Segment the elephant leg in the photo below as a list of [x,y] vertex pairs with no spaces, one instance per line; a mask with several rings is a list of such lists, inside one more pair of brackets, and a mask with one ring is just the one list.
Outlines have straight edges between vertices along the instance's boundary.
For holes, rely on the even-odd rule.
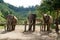
[[14,26],[12,24],[12,30],[14,30]]
[[44,30],[45,32],[46,24],[47,23],[44,23],[44,28],[43,26]]
[[57,34],[59,30],[58,25],[57,23],[56,25],[56,29],[55,30]]
[[7,32],[9,30],[8,26],[7,28]]
[[33,31],[35,31],[35,20],[33,20]]
[[50,24],[48,22],[47,27],[47,31],[50,31]]
[[29,31],[31,31],[32,25],[29,25]]
[[33,33],[35,30],[35,24],[33,24]]
[[15,24],[13,27],[13,30],[15,30]]
[[15,25],[12,25],[12,30],[15,30]]
[[7,23],[7,31],[9,31],[9,25]]
[[29,23],[29,27],[28,31],[31,31],[32,27],[32,20],[30,20]]
[[8,30],[11,31],[12,31],[12,27],[13,26],[9,25]]

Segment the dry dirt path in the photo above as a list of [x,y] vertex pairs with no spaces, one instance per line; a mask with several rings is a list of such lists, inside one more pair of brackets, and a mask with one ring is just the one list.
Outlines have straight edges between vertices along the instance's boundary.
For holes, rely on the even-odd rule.
[[[60,40],[60,35],[58,35],[55,33],[49,33],[49,34],[46,32],[40,32],[40,30],[39,26],[36,26],[36,31],[34,32],[24,32],[23,34],[24,29],[24,25],[17,25],[15,31],[9,32],[4,32],[4,30],[0,30],[0,40]],[[28,25],[27,28],[28,30]]]

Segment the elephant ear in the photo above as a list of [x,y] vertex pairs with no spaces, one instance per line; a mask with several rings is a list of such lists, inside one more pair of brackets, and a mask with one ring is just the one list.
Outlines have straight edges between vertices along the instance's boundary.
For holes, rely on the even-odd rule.
[[50,18],[49,22],[52,23],[53,23],[53,17],[50,15],[49,14]]
[[14,17],[17,21],[17,17],[15,16]]
[[18,20],[16,16],[13,16],[13,18],[17,23]]

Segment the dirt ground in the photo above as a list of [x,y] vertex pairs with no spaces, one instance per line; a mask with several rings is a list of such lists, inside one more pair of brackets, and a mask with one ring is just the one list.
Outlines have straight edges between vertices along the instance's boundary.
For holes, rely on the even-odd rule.
[[[24,32],[24,25],[17,25],[15,30],[10,32],[5,32],[4,29],[0,30],[0,40],[60,40],[60,33],[59,35],[55,33],[54,28],[51,33],[45,32],[40,31],[40,27],[38,26],[36,26],[36,28],[35,32]],[[28,31],[28,27],[27,25],[27,29]]]

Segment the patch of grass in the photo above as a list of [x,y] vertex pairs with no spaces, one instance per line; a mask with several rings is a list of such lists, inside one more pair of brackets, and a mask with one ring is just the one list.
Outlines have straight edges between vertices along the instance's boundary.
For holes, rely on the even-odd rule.
[[51,28],[54,29],[55,29],[55,24],[51,24]]
[[4,27],[5,26],[0,26],[0,29],[3,29]]

